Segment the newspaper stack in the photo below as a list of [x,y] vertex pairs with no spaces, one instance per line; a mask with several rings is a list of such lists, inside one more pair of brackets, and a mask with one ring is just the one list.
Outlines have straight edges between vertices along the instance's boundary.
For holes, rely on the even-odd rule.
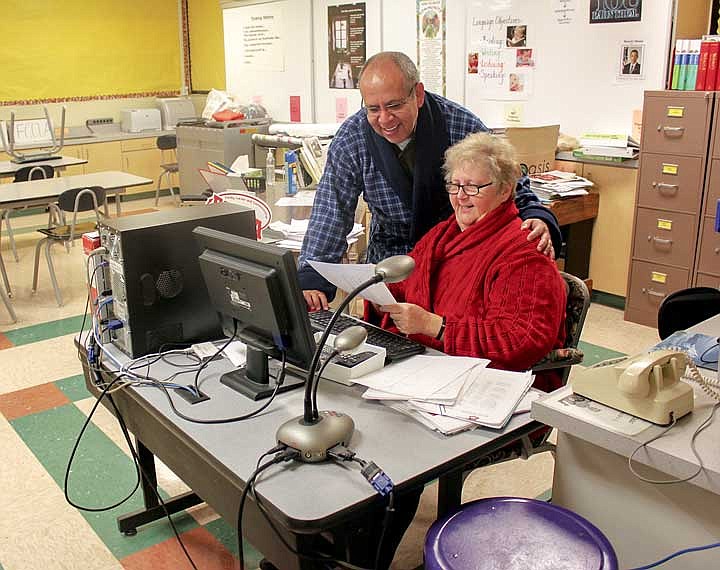
[[[269,228],[284,236],[285,238],[275,243],[277,246],[294,251],[300,252],[305,234],[307,231],[309,220],[305,219],[299,220],[295,219],[291,219],[290,225],[284,222],[278,221],[270,223]],[[352,229],[347,236],[348,245],[355,243],[364,232],[364,227],[360,224],[355,223]]]
[[543,201],[548,201],[587,194],[587,188],[592,187],[593,183],[587,179],[570,172],[566,172],[554,170],[542,173],[534,174],[529,177],[532,191]]

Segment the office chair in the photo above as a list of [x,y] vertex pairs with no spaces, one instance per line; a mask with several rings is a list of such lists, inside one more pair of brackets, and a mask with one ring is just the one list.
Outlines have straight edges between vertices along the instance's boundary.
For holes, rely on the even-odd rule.
[[1,252],[0,253],[0,273],[2,276],[4,287],[0,287],[0,297],[5,305],[8,312],[11,318],[12,323],[16,323],[17,318],[9,298],[12,295],[9,282]]
[[[169,187],[170,194],[177,203],[179,203],[179,197],[175,195],[170,179],[171,174],[178,173],[179,169],[176,154],[175,154],[176,160],[173,162],[160,164],[162,171],[158,178],[155,197],[155,206],[158,206],[161,184],[163,177],[166,177]],[[177,142],[176,135],[172,134],[173,135],[164,135],[157,138],[156,143],[158,149],[162,150],[172,150],[174,154],[177,147]]]
[[591,568],[599,570],[617,570],[619,566],[617,556],[607,537],[589,521],[568,509],[539,500],[513,497],[492,497],[469,502],[450,515],[433,523],[426,536],[424,547],[424,569],[429,570],[488,570],[501,569],[543,570],[551,568]]
[[664,298],[658,310],[658,332],[660,339],[664,339],[677,331],[684,330],[704,320],[720,313],[720,290],[709,287],[692,287],[676,291]]
[[[58,242],[66,244],[71,243],[84,233],[95,230],[101,215],[98,205],[105,202],[105,189],[98,186],[83,188],[78,188],[67,190],[61,193],[56,204],[50,206],[58,211],[48,227],[37,230],[45,236],[37,242],[35,250],[34,267],[32,293],[37,291],[40,252],[44,245],[45,255],[58,306],[63,306],[63,301],[55,272],[50,249],[53,243]],[[86,212],[95,211],[95,221],[81,222],[76,221],[78,212]],[[65,217],[65,212],[73,214],[71,224],[67,225],[64,221]]]
[[[15,173],[13,182],[22,182],[41,179],[53,178],[54,174],[54,168],[50,165],[37,165],[35,166],[28,166],[18,169]],[[0,211],[0,235],[2,230],[1,225],[3,220],[5,222],[8,238],[15,262],[19,261],[14,235],[10,221],[10,215],[15,209],[9,208],[4,210]]]

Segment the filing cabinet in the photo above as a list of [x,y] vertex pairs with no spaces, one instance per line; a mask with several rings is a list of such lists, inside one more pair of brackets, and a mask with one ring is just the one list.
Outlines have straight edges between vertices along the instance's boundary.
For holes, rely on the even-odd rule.
[[633,229],[633,239],[626,297],[625,319],[654,327],[657,323],[657,311],[663,299],[673,291],[695,285],[720,283],[720,249],[719,233],[714,232],[714,209],[711,220],[708,201],[713,192],[720,198],[720,132],[716,138],[715,133],[720,127],[720,119],[714,92],[647,91],[644,98],[641,150]]

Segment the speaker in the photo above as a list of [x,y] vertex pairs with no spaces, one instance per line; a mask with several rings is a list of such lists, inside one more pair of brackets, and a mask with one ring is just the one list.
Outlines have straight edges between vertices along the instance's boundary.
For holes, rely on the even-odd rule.
[[223,337],[219,317],[210,302],[198,261],[201,249],[191,232],[195,227],[203,226],[255,240],[255,215],[253,210],[234,204],[222,203],[195,206],[102,221],[98,228],[102,245],[108,249],[108,275],[113,299],[111,317],[120,320],[123,326],[110,332],[110,341],[134,359],[172,345],[205,341]]

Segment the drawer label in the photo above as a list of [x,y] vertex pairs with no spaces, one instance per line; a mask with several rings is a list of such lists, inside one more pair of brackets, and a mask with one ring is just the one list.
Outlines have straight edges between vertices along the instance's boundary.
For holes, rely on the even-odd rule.
[[664,174],[677,175],[678,173],[678,166],[677,164],[673,164],[663,163],[662,166],[662,173]]
[[665,284],[667,279],[667,274],[662,273],[653,271],[652,273],[651,271],[651,280],[658,283]]
[[680,118],[684,116],[684,107],[680,107],[670,106],[671,107],[667,107],[667,116],[670,117],[680,117]]
[[668,230],[672,230],[672,226],[673,224],[672,220],[661,219],[657,219],[657,228],[659,229]]

